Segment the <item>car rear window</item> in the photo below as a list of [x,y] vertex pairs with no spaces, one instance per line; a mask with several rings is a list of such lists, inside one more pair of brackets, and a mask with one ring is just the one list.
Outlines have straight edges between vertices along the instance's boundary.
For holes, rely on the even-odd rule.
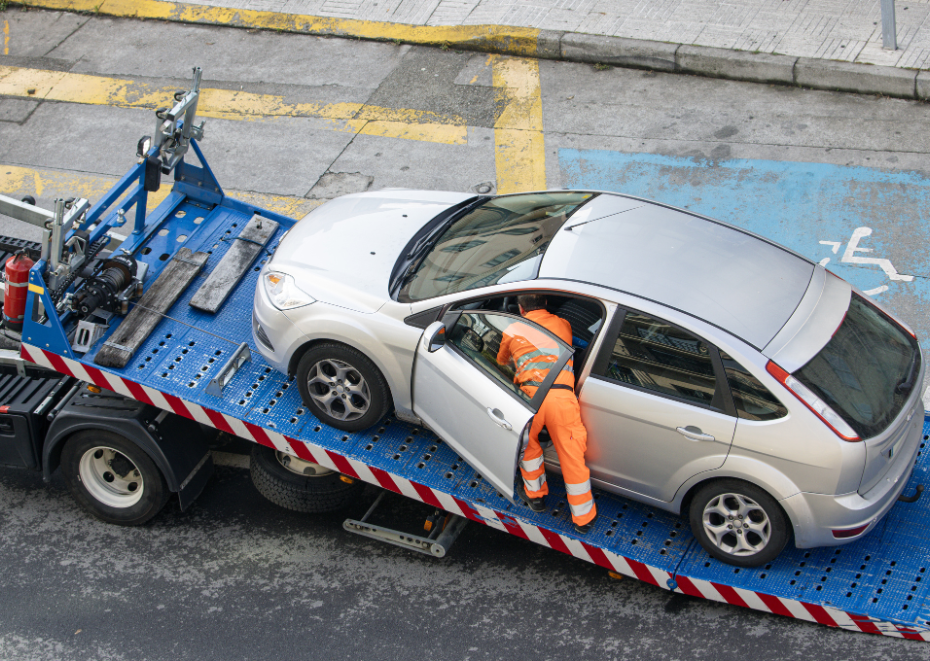
[[884,431],[902,409],[916,385],[916,376],[919,372],[921,358],[917,341],[891,319],[859,295],[854,294],[845,318],[833,337],[821,351],[793,375],[823,400],[852,427],[861,438],[870,438]]

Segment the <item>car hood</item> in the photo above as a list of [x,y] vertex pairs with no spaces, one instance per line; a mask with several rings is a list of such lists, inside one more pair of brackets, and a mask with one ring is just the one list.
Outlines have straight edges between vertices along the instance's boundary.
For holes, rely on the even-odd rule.
[[418,190],[387,189],[381,191],[343,196],[321,205],[295,224],[280,243],[268,268],[293,275],[301,289],[318,300],[366,313],[376,312],[389,298],[389,282],[390,274],[400,252],[419,229],[437,215],[451,206],[473,196],[469,194]]

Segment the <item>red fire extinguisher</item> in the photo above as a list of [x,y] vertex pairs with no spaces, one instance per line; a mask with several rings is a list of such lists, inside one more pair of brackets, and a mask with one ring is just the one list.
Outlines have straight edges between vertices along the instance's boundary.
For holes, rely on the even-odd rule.
[[3,311],[3,326],[16,332],[22,331],[28,288],[29,272],[34,263],[24,252],[20,251],[7,261],[5,267],[5,277]]

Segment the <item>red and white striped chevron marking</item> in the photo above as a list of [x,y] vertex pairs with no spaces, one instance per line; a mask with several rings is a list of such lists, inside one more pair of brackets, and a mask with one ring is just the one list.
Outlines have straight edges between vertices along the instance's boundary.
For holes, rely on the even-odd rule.
[[607,550],[529,523],[520,519],[462,499],[330,451],[309,442],[298,440],[125,379],[119,376],[23,343],[20,354],[24,359],[128,397],[189,418],[223,431],[290,454],[427,504],[595,564],[628,577],[635,578],[667,590],[673,585],[676,592],[848,630],[930,642],[930,629],[909,627],[828,607],[801,602],[703,580],[677,576]]
[[930,629],[923,627],[910,627],[866,616],[849,613],[839,609],[782,598],[758,592],[698,579],[691,579],[680,575],[676,577],[677,585],[676,591],[693,596],[731,604],[752,609],[853,631],[878,634],[915,640],[930,641]]

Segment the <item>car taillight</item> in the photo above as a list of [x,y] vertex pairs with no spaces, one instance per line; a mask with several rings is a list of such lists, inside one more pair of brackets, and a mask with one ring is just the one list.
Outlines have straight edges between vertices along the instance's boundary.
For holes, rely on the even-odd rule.
[[858,536],[867,530],[871,524],[871,522],[855,528],[849,529],[832,530],[833,537],[837,539],[843,539]]
[[853,442],[861,440],[854,430],[831,408],[795,377],[770,360],[766,366],[766,370],[788,390],[803,403],[835,433],[843,440]]

